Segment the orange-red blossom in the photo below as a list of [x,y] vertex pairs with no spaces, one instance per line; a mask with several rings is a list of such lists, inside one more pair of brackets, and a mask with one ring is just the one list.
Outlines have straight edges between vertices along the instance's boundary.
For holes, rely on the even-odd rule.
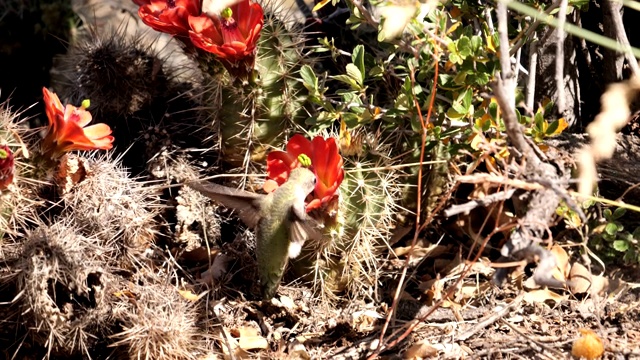
[[292,169],[302,166],[299,155],[306,155],[311,161],[310,169],[316,174],[317,183],[313,193],[313,199],[307,203],[306,209],[309,211],[320,208],[328,203],[338,195],[337,191],[344,177],[343,160],[339,152],[338,146],[334,138],[325,139],[318,135],[311,141],[297,133],[287,142],[286,151],[273,151],[268,154],[267,161],[267,175],[269,179],[265,182],[264,189],[269,192],[286,182]]
[[15,169],[14,156],[10,148],[6,145],[0,145],[0,190],[6,189],[11,183],[13,181]]
[[193,45],[217,56],[220,61],[231,75],[243,79],[248,78],[254,68],[257,45],[264,22],[264,13],[261,5],[249,0],[243,0],[224,10],[219,15],[209,16],[205,14],[198,16],[190,16],[188,21],[191,28],[189,35]]
[[107,125],[102,123],[86,126],[92,121],[92,116],[90,112],[86,110],[85,106],[77,107],[68,104],[64,107],[55,93],[51,92],[47,89],[43,87],[43,93],[46,112],[49,121],[48,130],[43,142],[42,149],[44,155],[54,159],[58,158],[67,152],[75,150],[91,150],[100,149],[107,150],[112,148],[114,139],[111,135],[111,128]]
[[143,22],[155,30],[177,36],[186,44],[189,40],[193,46],[215,55],[231,75],[242,80],[248,80],[253,72],[258,42],[264,23],[264,12],[262,6],[252,0],[235,0],[232,6],[224,8],[219,14],[204,13],[202,2],[198,0],[133,0],[139,7],[138,15]]
[[194,15],[200,15],[201,11],[201,5],[199,0],[133,0],[136,4],[140,6],[138,13],[139,16],[145,24],[158,31],[174,35],[178,35],[187,36],[190,29],[188,21],[189,16]]

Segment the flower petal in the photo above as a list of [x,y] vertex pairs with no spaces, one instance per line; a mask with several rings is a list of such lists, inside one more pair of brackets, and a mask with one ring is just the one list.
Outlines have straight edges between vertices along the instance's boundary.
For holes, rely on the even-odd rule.
[[268,178],[276,181],[280,186],[287,180],[292,168],[296,167],[296,160],[289,153],[281,151],[271,151],[267,156],[267,174]]
[[322,206],[322,201],[319,199],[313,199],[313,200],[309,202],[306,206],[306,212],[309,212],[313,210],[318,209]]
[[313,160],[313,151],[314,151],[313,147],[312,142],[302,135],[300,134],[294,134],[289,141],[286,146],[287,152],[296,158],[301,154],[305,154]]
[[84,128],[83,131],[85,135],[88,138],[92,140],[96,139],[100,139],[109,136],[112,132],[111,128],[107,125],[103,123],[99,123]]

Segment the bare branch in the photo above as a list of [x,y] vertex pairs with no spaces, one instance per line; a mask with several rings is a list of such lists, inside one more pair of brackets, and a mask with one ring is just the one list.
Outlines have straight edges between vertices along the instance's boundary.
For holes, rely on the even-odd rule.
[[515,193],[516,189],[509,189],[511,190],[503,191],[499,192],[488,195],[483,198],[479,199],[475,199],[466,203],[457,205],[453,205],[449,208],[444,211],[445,218],[462,213],[467,214],[472,210],[477,207],[481,206],[485,207],[492,204],[500,201],[504,201],[510,199]]
[[564,51],[565,33],[564,29],[566,21],[566,13],[568,4],[568,0],[561,0],[558,16],[558,25],[556,29],[557,40],[556,47],[556,51],[555,76],[557,92],[557,108],[560,115],[564,116],[566,105],[565,106],[566,101],[565,96],[566,96],[564,79]]
[[533,111],[534,107],[535,96],[536,76],[538,57],[538,41],[536,37],[529,45],[529,66],[527,86],[526,91],[527,91],[526,98],[526,107],[532,111]]
[[[529,25],[523,35],[518,36],[519,39],[517,41],[513,46],[510,51],[512,55],[526,43],[526,42],[535,31],[542,22],[542,19],[538,19]],[[549,14],[558,7],[561,0],[557,0],[547,8],[544,13]]]
[[633,72],[636,77],[640,76],[640,68],[638,64],[637,60],[633,54],[630,50],[631,47],[627,36],[625,31],[622,17],[619,11],[613,5],[614,0],[606,0],[604,5],[609,8],[615,29],[617,39],[626,50],[625,52],[625,56]]
[[[501,0],[497,5],[498,31],[500,44],[499,49],[502,78],[506,81],[513,78],[513,74],[511,66],[509,49],[508,28],[507,5]],[[512,87],[515,91],[515,82]],[[511,85],[510,82],[506,85]]]

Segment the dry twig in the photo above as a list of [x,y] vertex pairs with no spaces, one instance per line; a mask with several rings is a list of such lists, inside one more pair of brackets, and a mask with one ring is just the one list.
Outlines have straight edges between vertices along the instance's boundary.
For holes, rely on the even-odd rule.
[[[550,222],[553,218],[560,199],[553,189],[543,188],[529,194],[528,200],[523,200],[518,197],[514,198],[514,203],[520,212],[524,214],[519,225],[501,250],[502,258],[497,262],[503,262],[526,259],[531,262],[538,258],[540,263],[533,277],[538,284],[557,287],[563,285],[551,276],[549,269],[555,268],[555,258],[546,250],[541,248],[537,245],[546,233]],[[508,16],[506,2],[500,1],[497,7],[498,29],[500,41],[500,60],[502,72],[492,83],[492,88],[497,101],[502,111],[507,134],[514,148],[522,155],[525,166],[525,176],[532,178],[544,178],[553,183],[561,183],[559,176],[553,166],[542,161],[524,136],[521,125],[517,121],[514,99],[516,80],[513,76],[509,54],[509,42],[507,30]],[[500,285],[514,268],[499,268],[494,275],[494,281]]]

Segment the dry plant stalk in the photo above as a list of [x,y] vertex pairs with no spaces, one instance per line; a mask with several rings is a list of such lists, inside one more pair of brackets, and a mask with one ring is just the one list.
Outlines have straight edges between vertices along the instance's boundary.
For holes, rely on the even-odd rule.
[[634,77],[627,81],[610,85],[606,92],[601,96],[601,111],[587,128],[591,141],[590,145],[586,145],[576,153],[576,157],[578,161],[580,170],[579,183],[579,193],[586,196],[591,194],[598,177],[596,167],[596,163],[606,159],[610,159],[613,155],[616,147],[617,139],[616,133],[627,124],[630,114],[630,103],[640,90],[640,78]]

